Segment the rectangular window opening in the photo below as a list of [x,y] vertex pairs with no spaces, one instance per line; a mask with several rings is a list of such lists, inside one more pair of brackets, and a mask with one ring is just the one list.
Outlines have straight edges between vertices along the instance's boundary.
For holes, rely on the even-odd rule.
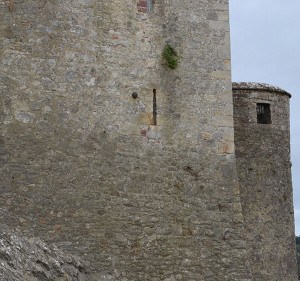
[[257,103],[256,109],[257,111],[257,123],[260,124],[271,124],[271,115],[270,104],[264,103]]

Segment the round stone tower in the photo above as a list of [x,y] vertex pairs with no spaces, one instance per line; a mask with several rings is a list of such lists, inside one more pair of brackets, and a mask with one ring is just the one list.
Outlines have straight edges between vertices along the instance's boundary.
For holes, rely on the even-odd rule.
[[293,204],[291,177],[290,146],[289,103],[291,95],[282,89],[265,84],[251,83],[233,83],[235,138],[236,155],[243,214],[245,221],[246,234],[251,251],[251,268],[254,280],[297,280],[294,225]]

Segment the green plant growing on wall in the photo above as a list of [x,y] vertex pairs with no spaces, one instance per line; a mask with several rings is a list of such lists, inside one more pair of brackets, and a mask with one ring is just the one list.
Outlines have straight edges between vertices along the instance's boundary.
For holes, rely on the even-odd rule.
[[171,45],[167,44],[166,44],[163,50],[162,56],[163,60],[163,64],[167,65],[168,67],[172,69],[176,69],[178,65],[179,61],[179,58],[177,53],[173,47]]

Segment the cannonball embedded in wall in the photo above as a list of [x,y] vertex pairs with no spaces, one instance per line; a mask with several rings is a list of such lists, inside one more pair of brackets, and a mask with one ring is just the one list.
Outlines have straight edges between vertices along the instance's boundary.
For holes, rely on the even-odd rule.
[[135,92],[132,93],[132,98],[135,99],[138,97],[138,94]]

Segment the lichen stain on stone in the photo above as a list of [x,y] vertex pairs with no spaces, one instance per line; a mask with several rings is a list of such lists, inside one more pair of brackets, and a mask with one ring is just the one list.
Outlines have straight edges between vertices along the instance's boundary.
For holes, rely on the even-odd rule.
[[20,121],[24,123],[32,123],[34,121],[35,117],[35,115],[29,112],[21,111],[15,113],[15,118],[19,121]]

